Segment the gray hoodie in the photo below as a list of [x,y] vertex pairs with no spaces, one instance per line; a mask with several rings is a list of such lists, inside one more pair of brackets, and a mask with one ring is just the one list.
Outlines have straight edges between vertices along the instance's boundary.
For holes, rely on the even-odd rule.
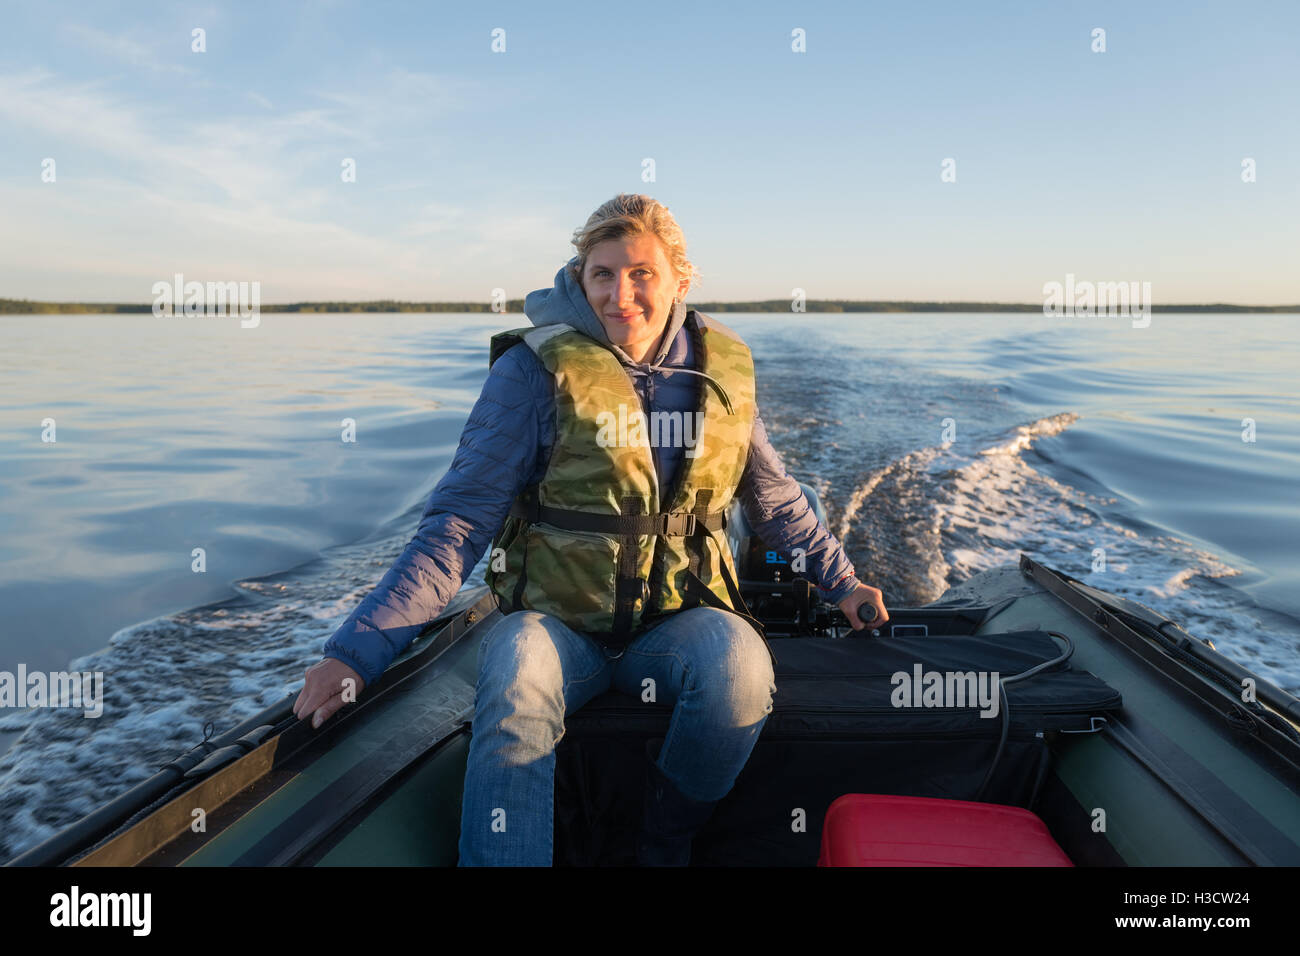
[[[324,646],[324,656],[343,660],[371,684],[453,597],[479,561],[502,525],[515,495],[544,476],[555,437],[554,381],[530,348],[521,344],[510,348],[493,363],[480,396],[470,414],[451,466],[432,492],[416,534],[391,569]],[[795,548],[803,549],[808,577],[836,604],[859,586],[852,566],[836,539],[817,519],[796,481],[788,475],[768,439],[760,416],[756,415],[747,462],[737,494],[747,521],[766,546],[788,559]],[[624,365],[646,411],[690,412],[699,408],[699,387],[722,387],[695,369],[693,337],[684,325],[688,309],[680,302],[670,317],[658,354],[648,363],[636,363],[612,343],[578,283],[561,266],[551,288],[528,293],[524,311],[535,326],[564,323],[611,349]],[[672,487],[685,448],[652,445],[662,501]]]

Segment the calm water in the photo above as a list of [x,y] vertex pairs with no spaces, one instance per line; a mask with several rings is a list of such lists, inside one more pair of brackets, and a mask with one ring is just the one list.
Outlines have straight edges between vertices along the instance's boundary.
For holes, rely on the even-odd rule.
[[[294,690],[323,644],[409,542],[429,491],[446,468],[485,376],[488,337],[524,316],[264,315],[259,329],[241,329],[237,319],[144,317],[0,317],[0,671],[102,670],[106,710],[98,720],[59,710],[0,709],[0,861],[40,841],[198,742],[209,719],[220,732]],[[881,587],[892,606],[926,603],[975,571],[1014,561],[1021,551],[1084,580],[1154,607],[1253,670],[1300,694],[1300,396],[1300,316],[1156,316],[1145,330],[1124,319],[1046,319],[1038,315],[730,315],[720,317],[744,335],[757,356],[760,410],[790,473],[816,487],[862,579]],[[55,419],[56,443],[40,441],[45,418]],[[192,571],[194,548],[205,550],[206,572]],[[356,442],[340,440],[348,418],[355,420]],[[1091,571],[1097,548],[1105,549],[1106,571]],[[1246,418],[1254,421],[1255,441],[1242,441]]]

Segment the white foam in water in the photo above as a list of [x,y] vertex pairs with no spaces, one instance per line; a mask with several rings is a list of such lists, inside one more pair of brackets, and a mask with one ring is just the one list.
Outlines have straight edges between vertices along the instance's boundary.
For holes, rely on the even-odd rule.
[[[1026,459],[1036,441],[1069,428],[1078,417],[1068,412],[1025,424],[970,450],[947,445],[914,450],[863,476],[808,475],[808,481],[847,494],[831,526],[856,561],[862,580],[883,587],[891,605],[926,603],[980,570],[1017,563],[1020,551],[1101,589],[1136,599],[1177,622],[1195,636],[1210,638],[1225,655],[1292,692],[1300,691],[1300,653],[1291,634],[1270,626],[1247,597],[1228,583],[1239,573],[1222,560],[1175,537],[1134,528],[1116,509],[1117,499],[1088,494],[1036,470]],[[377,541],[336,549],[291,574],[239,584],[244,603],[200,608],[148,621],[117,632],[103,652],[73,661],[72,668],[104,671],[104,714],[95,720],[64,710],[0,711],[0,729],[24,733],[0,759],[0,861],[24,851],[148,777],[162,765],[200,742],[206,722],[219,734],[300,688],[304,670],[319,659],[323,645],[405,547],[418,514],[409,514],[397,525],[404,530]],[[1107,570],[1093,573],[1093,548],[1105,548]],[[466,586],[482,582],[486,556]]]
[[304,670],[319,659],[323,645],[369,591],[405,545],[410,535],[336,550],[303,570],[268,581],[244,581],[238,588],[249,596],[242,606],[198,608],[134,625],[117,632],[103,651],[71,662],[70,669],[103,671],[103,716],[91,720],[65,710],[39,709],[0,712],[0,730],[24,732],[0,758],[0,860],[7,859],[44,840],[112,798],[153,775],[160,766],[199,743],[210,720],[216,736],[301,688]]
[[[1290,632],[1272,627],[1247,595],[1226,583],[1241,572],[1214,555],[1175,536],[1136,530],[1120,522],[1114,507],[1118,499],[1093,495],[1062,483],[1034,469],[1022,456],[1036,439],[1060,433],[1078,418],[1067,412],[1018,428],[1010,440],[985,449],[969,461],[948,455],[946,476],[936,484],[936,510],[943,516],[942,539],[951,585],[992,567],[1017,563],[1021,551],[1090,585],[1141,602],[1196,636],[1210,639],[1221,653],[1294,694],[1300,692],[1300,657]],[[1104,570],[1093,571],[1096,548],[1104,549]]]

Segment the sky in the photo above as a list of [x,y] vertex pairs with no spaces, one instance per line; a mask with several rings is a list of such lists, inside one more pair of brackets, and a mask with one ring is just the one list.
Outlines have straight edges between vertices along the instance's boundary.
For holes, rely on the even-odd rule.
[[[811,299],[1039,302],[1049,281],[1150,282],[1153,303],[1300,304],[1300,2],[612,3],[504,3],[248,2],[0,3],[0,297],[68,301],[150,302],[158,280],[259,281],[262,304],[315,300],[490,301],[496,288],[513,300],[550,283],[574,250],[570,238],[596,207],[619,192],[643,192],[667,204],[681,225],[700,278],[689,301],[789,298],[799,288]],[[1243,161],[1253,160],[1254,182],[1243,182]]]

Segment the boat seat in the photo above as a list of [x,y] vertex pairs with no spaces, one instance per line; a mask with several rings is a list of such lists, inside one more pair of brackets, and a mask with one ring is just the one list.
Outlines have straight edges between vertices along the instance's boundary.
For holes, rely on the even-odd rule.
[[1028,866],[1074,866],[1038,816],[1025,809],[1005,805],[945,799],[857,793],[840,796],[830,804],[825,817],[818,866],[964,866],[987,867]]

